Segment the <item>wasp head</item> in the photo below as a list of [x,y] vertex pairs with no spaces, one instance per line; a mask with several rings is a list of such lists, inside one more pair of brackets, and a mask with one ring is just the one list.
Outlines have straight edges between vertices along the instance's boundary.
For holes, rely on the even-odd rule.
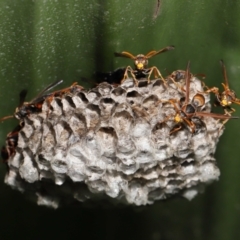
[[140,54],[136,56],[134,63],[135,64],[135,68],[138,70],[142,70],[146,68],[148,64],[148,60],[147,59],[143,54]]
[[20,120],[26,116],[27,115],[27,111],[25,107],[26,106],[20,106],[22,107],[17,107],[15,111],[14,116],[19,120]]
[[186,115],[183,111],[179,111],[174,117],[174,121],[177,123],[182,123],[183,122],[183,118],[187,117],[186,116]]
[[221,105],[224,107],[230,106],[233,102],[236,97],[235,98],[235,94],[232,90],[230,93],[229,91],[227,95],[226,92],[223,92],[221,95],[221,99],[218,99]]

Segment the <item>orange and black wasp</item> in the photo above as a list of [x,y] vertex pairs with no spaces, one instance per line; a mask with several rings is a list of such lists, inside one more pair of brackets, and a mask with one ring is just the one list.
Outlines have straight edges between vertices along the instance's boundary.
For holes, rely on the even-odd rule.
[[26,116],[32,113],[36,113],[41,112],[43,103],[44,103],[45,99],[46,99],[52,95],[52,93],[45,93],[51,90],[53,88],[57,86],[63,82],[63,80],[58,80],[53,83],[49,85],[38,94],[34,99],[29,102],[24,102],[27,94],[27,92],[26,90],[22,90],[20,93],[20,102],[18,107],[16,108],[14,116],[18,119],[21,120]]
[[138,83],[137,79],[144,78],[148,77],[147,78],[148,82],[150,82],[151,74],[154,73],[155,78],[160,77],[164,83],[166,83],[160,72],[157,67],[153,66],[153,67],[148,68],[148,59],[154,56],[167,51],[175,49],[174,48],[174,46],[168,46],[158,51],[154,51],[156,50],[151,51],[145,55],[141,54],[139,54],[135,56],[128,52],[124,51],[120,53],[114,53],[116,57],[122,57],[129,58],[133,60],[134,60],[134,69],[131,68],[133,67],[127,66],[126,68],[122,79],[121,82],[122,84],[128,77],[128,73],[129,71],[131,75],[134,80],[136,85],[138,85]]
[[184,99],[181,99],[177,101],[174,99],[167,100],[174,106],[175,112],[173,119],[176,124],[176,126],[170,131],[170,135],[178,131],[184,126],[185,126],[189,127],[192,133],[196,133],[199,128],[199,125],[204,125],[203,121],[200,119],[203,117],[210,117],[223,120],[234,119],[239,118],[237,117],[233,117],[220,114],[205,112],[201,111],[204,109],[205,101],[205,99],[203,95],[199,93],[195,94],[192,99],[191,102],[189,97],[190,93],[190,84],[191,76],[192,76],[190,72],[190,62],[188,62],[187,67],[185,74],[185,86],[186,86]]
[[42,106],[45,100],[49,107],[51,102],[55,97],[61,97],[67,93],[71,93],[72,94],[83,90],[84,88],[81,86],[76,82],[75,82],[69,87],[46,94],[45,93],[63,82],[63,80],[59,80],[51,84],[38,94],[38,96],[30,102],[20,103],[21,105],[17,108],[15,112],[15,116],[17,119],[21,119],[25,117],[27,115],[31,113],[35,113],[43,111],[42,110]]
[[13,118],[14,117],[20,120],[21,120],[26,116],[32,113],[36,113],[41,112],[43,103],[44,103],[45,99],[46,99],[52,95],[54,93],[46,93],[47,91],[51,91],[50,90],[63,82],[63,80],[59,80],[51,84],[41,91],[34,99],[29,102],[24,102],[27,94],[27,90],[22,90],[19,95],[19,105],[16,109],[14,115],[7,116],[0,119],[0,121],[3,121],[9,118]]
[[225,114],[230,115],[236,110],[230,107],[233,104],[231,103],[235,103],[239,105],[240,105],[240,99],[237,98],[235,92],[229,88],[229,83],[226,71],[226,68],[222,59],[220,62],[220,64],[222,68],[224,80],[224,83],[222,83],[224,90],[222,93],[220,93],[218,88],[217,87],[213,87],[207,90],[206,92],[209,93],[211,92],[215,94],[216,98],[216,105],[221,106],[222,106],[225,112]]

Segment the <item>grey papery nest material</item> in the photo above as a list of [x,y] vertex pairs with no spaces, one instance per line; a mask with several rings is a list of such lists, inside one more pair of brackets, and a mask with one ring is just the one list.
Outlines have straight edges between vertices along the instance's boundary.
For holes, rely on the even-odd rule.
[[[136,88],[132,79],[127,79],[121,86],[113,86],[107,83],[103,83],[88,91],[84,90],[66,93],[43,103],[42,111],[38,113],[31,113],[24,118],[24,125],[19,132],[17,146],[14,153],[7,161],[9,169],[4,181],[9,185],[21,191],[26,191],[36,194],[38,204],[54,207],[77,200],[82,202],[90,199],[99,201],[106,198],[115,202],[122,202],[137,205],[151,204],[156,200],[165,199],[176,194],[183,196],[190,200],[201,190],[203,185],[218,179],[220,173],[213,155],[216,149],[216,145],[223,130],[222,122],[211,117],[199,117],[200,123],[196,132],[192,133],[186,123],[181,129],[173,134],[169,134],[176,124],[173,117],[176,112],[173,105],[167,101],[171,99],[180,99],[185,96],[184,82],[178,82],[179,87],[169,80],[166,87],[161,80],[154,80],[149,84],[143,79]],[[191,77],[190,88],[190,101],[195,94],[203,91],[201,81],[195,77]],[[209,94],[204,94],[205,104],[201,109],[205,112],[210,112],[211,108]]]

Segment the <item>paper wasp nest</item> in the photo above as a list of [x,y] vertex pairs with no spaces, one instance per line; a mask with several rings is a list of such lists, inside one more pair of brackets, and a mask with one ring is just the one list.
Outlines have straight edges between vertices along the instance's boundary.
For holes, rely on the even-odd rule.
[[[61,96],[53,97],[50,101],[45,100],[39,113],[31,113],[24,118],[24,125],[18,134],[18,140],[15,152],[7,161],[9,170],[5,178],[7,184],[21,191],[30,191],[37,195],[38,204],[54,207],[75,201],[97,200],[106,198],[115,202],[123,202],[138,205],[150,204],[159,199],[165,199],[175,194],[181,195],[190,200],[200,191],[202,185],[217,180],[220,174],[213,156],[219,137],[222,133],[222,122],[211,117],[202,117],[200,122],[196,122],[197,129],[194,135],[186,124],[180,130],[170,134],[175,124],[173,117],[176,112],[173,105],[167,101],[171,99],[179,100],[185,96],[184,84],[179,82],[179,87],[169,80],[166,87],[161,80],[152,80],[149,84],[143,79],[137,88],[131,79],[127,79],[122,85],[115,87],[105,82],[90,90],[77,90],[67,92]],[[190,86],[190,99],[199,92],[203,92],[201,81],[192,76]],[[205,112],[210,112],[210,94],[204,94],[205,104],[201,109]]]

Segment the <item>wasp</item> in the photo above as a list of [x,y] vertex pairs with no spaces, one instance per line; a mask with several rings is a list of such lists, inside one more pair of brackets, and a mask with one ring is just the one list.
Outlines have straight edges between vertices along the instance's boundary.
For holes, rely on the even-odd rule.
[[160,77],[165,84],[166,84],[165,80],[162,76],[160,72],[157,67],[153,66],[153,67],[148,68],[148,59],[154,56],[167,51],[175,49],[174,48],[174,46],[168,46],[158,51],[153,50],[149,52],[145,55],[141,54],[139,54],[135,56],[128,52],[122,51],[124,52],[118,53],[114,53],[116,57],[122,57],[129,58],[133,60],[134,60],[134,68],[133,70],[131,66],[127,66],[125,70],[123,78],[121,81],[122,84],[128,77],[128,72],[130,72],[131,76],[132,76],[136,86],[138,85],[138,83],[137,79],[143,78],[147,77],[148,83],[150,82],[150,78],[152,73],[154,73],[155,77]]
[[[190,62],[188,62],[186,71],[185,72],[185,83],[186,87],[185,92],[185,96],[184,98],[177,101],[174,98],[167,101],[172,104],[174,108],[176,113],[173,117],[173,119],[176,124],[176,126],[170,131],[170,135],[180,130],[184,126],[188,126],[192,133],[196,133],[200,128],[201,123],[204,124],[202,120],[201,121],[201,117],[212,117],[218,119],[226,120],[238,118],[220,114],[205,112],[202,111],[204,107],[205,103],[205,99],[203,95],[199,93],[195,94],[192,99],[191,102],[189,97],[190,89],[190,81],[192,74],[191,76],[190,69]],[[169,117],[166,118],[169,119]]]
[[[17,119],[21,119],[25,117],[27,115],[31,113],[34,113],[41,112],[43,103],[46,101],[49,106],[54,97],[62,97],[64,94],[69,93],[74,93],[81,90],[85,89],[76,82],[73,83],[70,87],[60,90],[50,93],[45,94],[45,93],[63,82],[63,80],[61,80],[53,83],[48,86],[42,91],[38,95],[35,99],[28,103],[28,102],[23,103],[17,108],[15,112],[15,116]],[[21,97],[21,92],[20,95]]]
[[45,99],[46,99],[52,95],[54,93],[47,93],[47,94],[45,93],[63,82],[63,80],[59,80],[51,84],[41,91],[34,99],[29,102],[25,102],[25,99],[27,94],[27,90],[22,90],[19,95],[19,104],[15,111],[14,115],[7,116],[0,119],[0,121],[3,121],[10,118],[14,118],[14,117],[19,120],[23,120],[23,118],[32,113],[36,113],[41,112],[43,103],[44,103]]
[[233,103],[240,105],[240,99],[237,98],[235,92],[229,88],[229,83],[227,75],[226,68],[222,59],[220,62],[220,64],[222,68],[224,80],[224,83],[222,83],[224,90],[222,93],[220,93],[218,88],[216,87],[211,88],[206,91],[208,93],[212,92],[213,93],[214,93],[216,97],[216,102],[215,100],[216,105],[221,106],[222,106],[225,112],[225,114],[230,115],[234,112],[235,112],[235,109],[230,107],[232,104]]
[[20,93],[20,101],[19,105],[16,109],[14,115],[17,119],[21,120],[28,115],[32,113],[36,113],[41,112],[42,108],[42,106],[45,100],[53,94],[51,93],[47,93],[46,95],[46,92],[50,91],[50,90],[63,82],[63,80],[57,80],[57,81],[49,85],[38,94],[34,99],[29,102],[24,102],[27,94],[27,92],[26,90],[22,90]]

